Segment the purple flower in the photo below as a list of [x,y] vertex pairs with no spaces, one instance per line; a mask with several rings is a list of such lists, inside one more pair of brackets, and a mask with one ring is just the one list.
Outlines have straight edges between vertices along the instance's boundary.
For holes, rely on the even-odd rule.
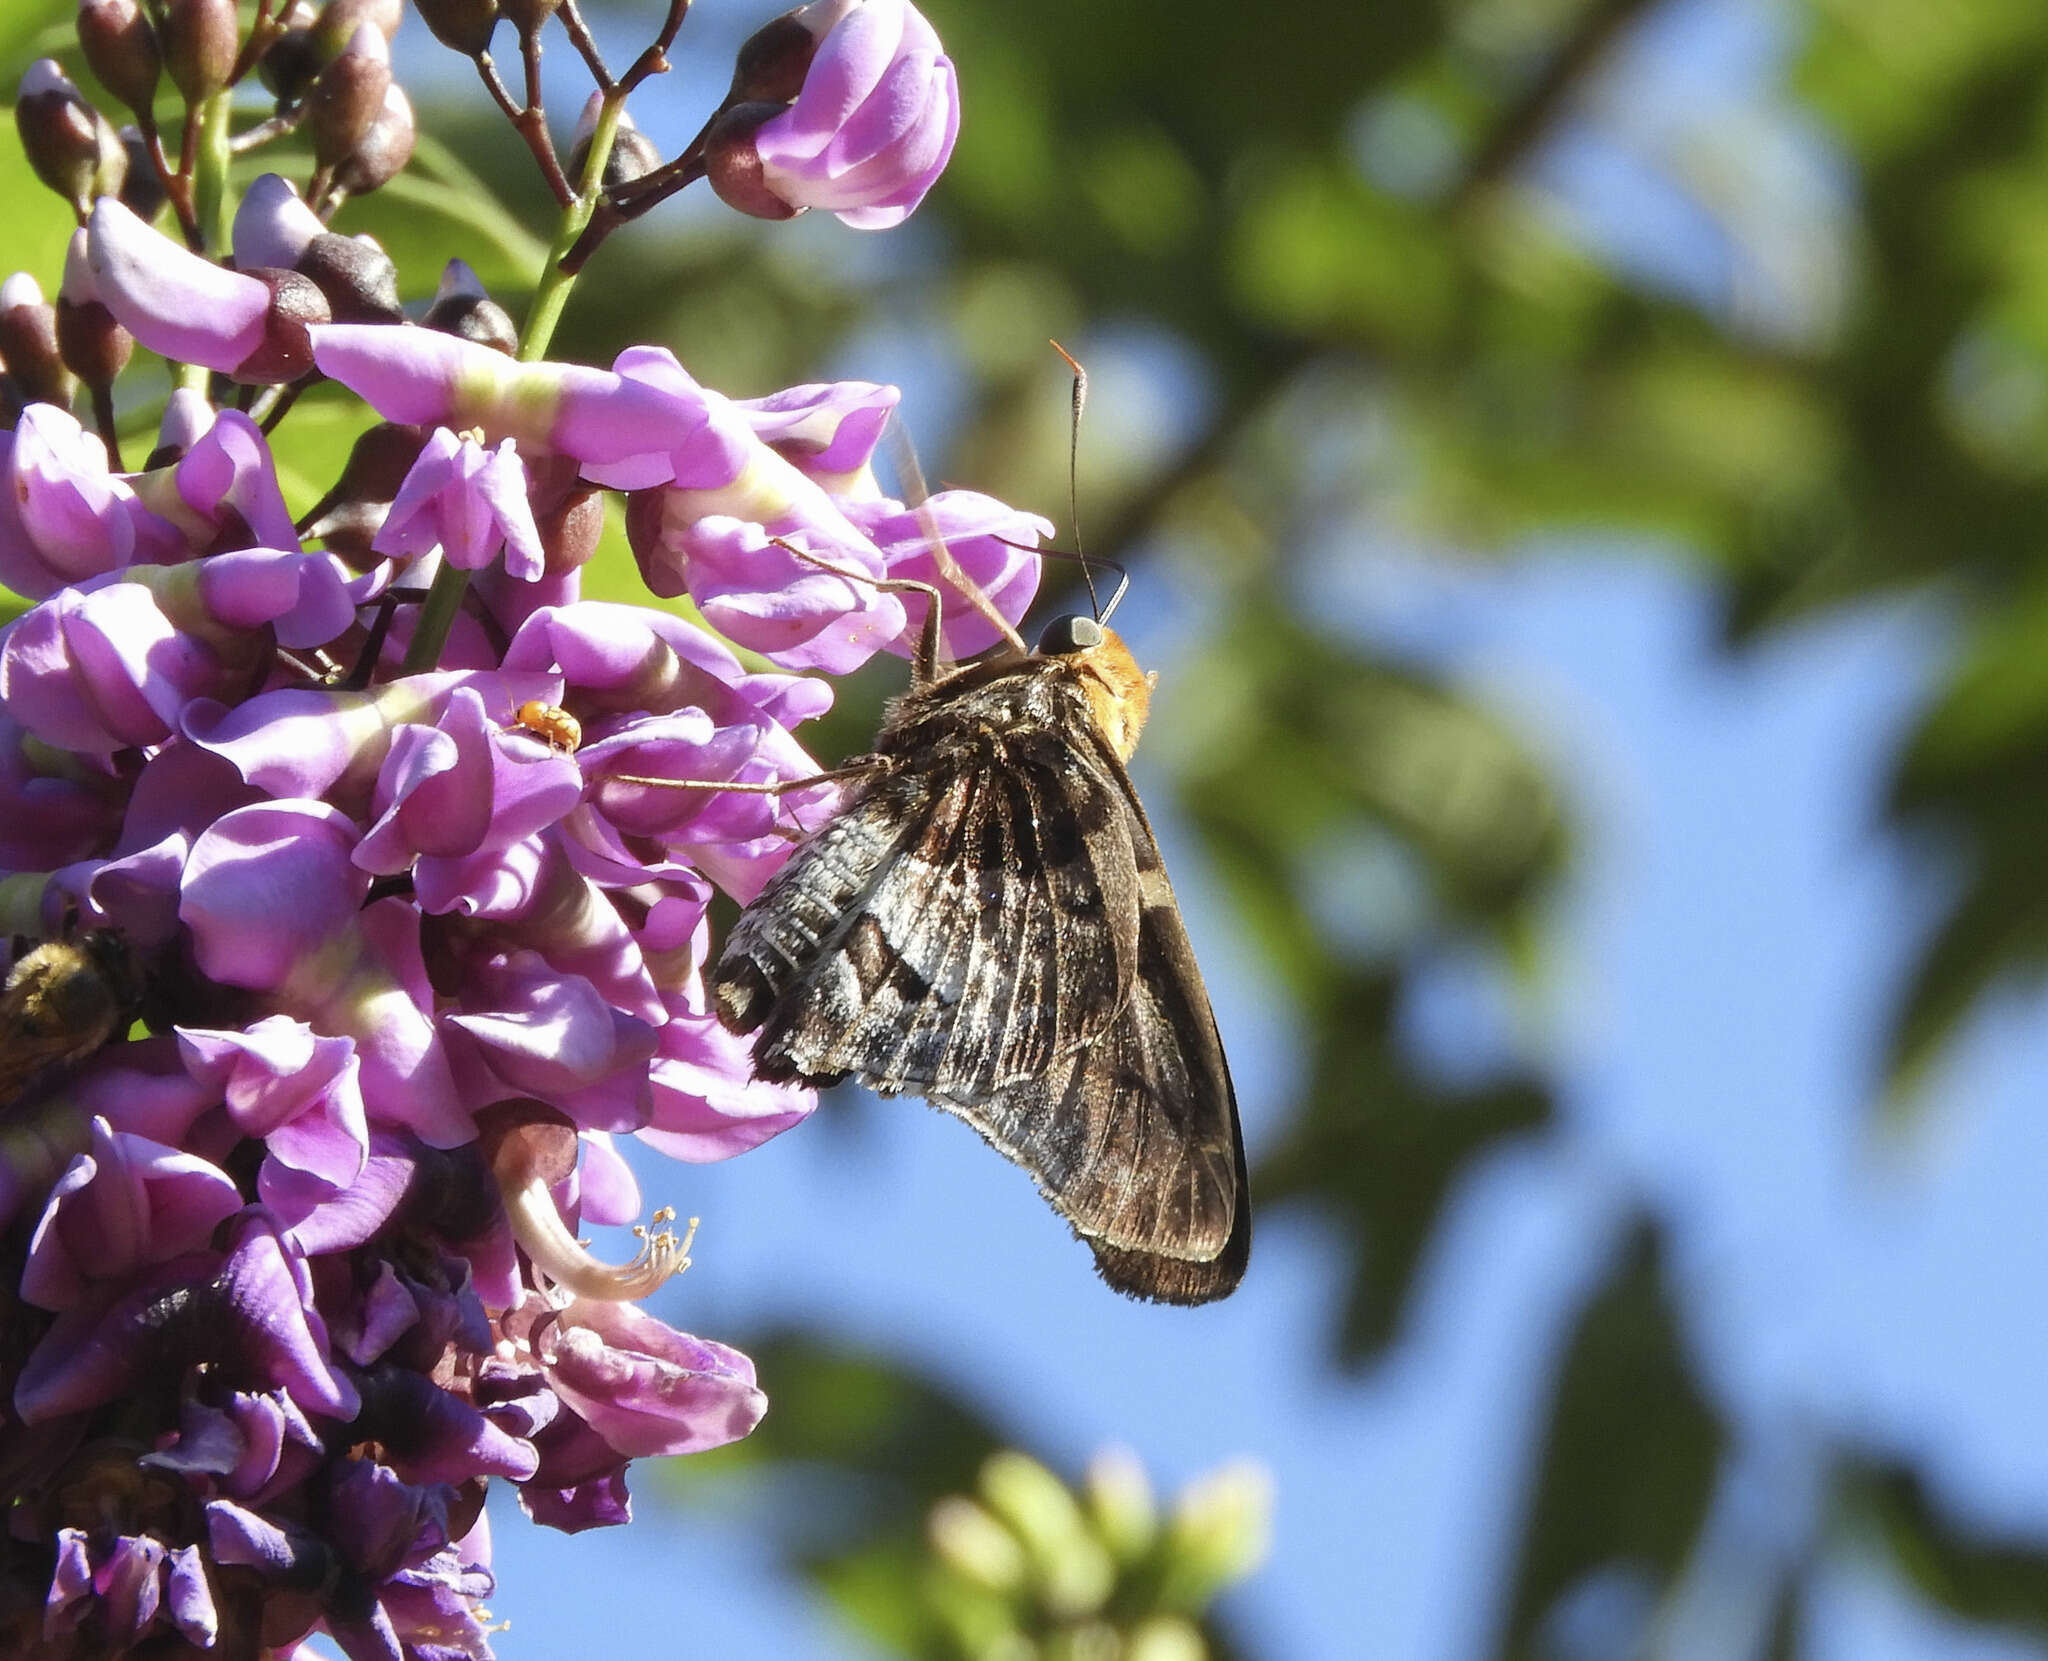
[[312,329],[314,359],[321,371],[355,391],[390,421],[481,430],[491,442],[511,437],[522,447],[566,454],[591,468],[639,469],[648,484],[666,476],[661,461],[693,424],[692,413],[656,387],[583,365],[519,362],[489,347],[437,331],[382,324],[332,324]]
[[[941,491],[913,510],[885,500],[846,503],[847,512],[880,547],[889,576],[930,583],[942,592],[942,639],[948,654],[960,659],[984,651],[1004,637],[995,625],[941,576],[932,539],[941,539],[954,564],[1013,626],[1023,618],[1037,591],[1041,561],[1031,550],[1054,529],[1044,518],[1010,508],[996,499],[970,491]],[[888,649],[906,657],[912,653],[929,603],[921,594],[905,594],[906,632]]]
[[543,573],[544,557],[528,496],[526,471],[509,437],[491,451],[442,427],[436,429],[398,492],[372,545],[380,553],[415,556],[440,547],[452,566],[472,570],[486,567],[503,549],[507,575],[531,582]]
[[194,1545],[171,1550],[149,1535],[119,1535],[104,1549],[96,1548],[94,1535],[66,1526],[58,1531],[57,1565],[45,1605],[43,1637],[51,1642],[75,1634],[88,1636],[102,1653],[123,1653],[153,1632],[168,1628],[196,1649],[211,1649],[218,1632],[218,1613],[200,1554]]
[[957,136],[960,110],[956,73],[929,22],[906,0],[818,0],[791,15],[821,40],[794,104],[759,127],[752,136],[762,186],[793,209],[824,208],[854,228],[883,229],[899,224],[912,212],[945,168]]
[[227,1116],[241,1132],[264,1141],[269,1159],[340,1191],[360,1177],[368,1157],[369,1135],[359,1078],[360,1065],[352,1039],[320,1036],[302,1022],[280,1015],[260,1019],[245,1030],[183,1029],[176,1035],[189,1072],[220,1095]]
[[22,1297],[49,1310],[71,1309],[93,1301],[96,1290],[119,1289],[141,1269],[203,1246],[216,1225],[242,1208],[235,1184],[211,1163],[142,1137],[115,1131],[105,1118],[92,1121],[92,1152],[78,1155],[54,1187],[33,1236],[21,1284]]
[[869,470],[873,452],[900,400],[900,390],[891,385],[851,381],[800,385],[756,399],[734,401],[756,435],[836,497],[876,495]]
[[629,1304],[580,1297],[561,1310],[540,1313],[530,1341],[548,1383],[565,1404],[583,1418],[615,1452],[628,1458],[702,1451],[746,1436],[766,1410],[766,1399],[756,1384],[753,1364],[735,1350],[681,1333]]
[[103,1311],[82,1307],[62,1314],[27,1359],[14,1388],[14,1408],[31,1425],[101,1405],[133,1390],[177,1392],[186,1355],[199,1348],[233,1388],[284,1389],[305,1413],[351,1420],[361,1405],[356,1390],[330,1363],[325,1325],[315,1307],[303,1261],[277,1231],[275,1219],[252,1207],[233,1229],[226,1255],[203,1251],[171,1260]]
[[257,278],[224,269],[157,232],[116,199],[103,196],[95,206],[88,227],[88,260],[99,298],[141,344],[168,358],[232,374],[258,354],[266,342],[272,290]]
[[31,599],[45,598],[64,585],[118,570],[136,561],[184,557],[185,541],[170,522],[144,505],[130,479],[110,473],[105,445],[66,412],[48,404],[31,404],[12,433],[0,433],[0,492],[0,583]]

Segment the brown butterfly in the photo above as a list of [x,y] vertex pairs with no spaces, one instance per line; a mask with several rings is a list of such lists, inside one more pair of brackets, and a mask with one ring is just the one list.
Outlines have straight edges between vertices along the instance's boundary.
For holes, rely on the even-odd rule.
[[1090,616],[1060,617],[1028,652],[1018,640],[977,661],[943,670],[938,663],[938,593],[921,584],[930,602],[910,689],[889,704],[871,754],[849,765],[854,781],[843,809],[805,842],[736,922],[712,976],[718,1015],[731,1031],[753,1034],[758,1077],[825,1085],[852,1076],[881,1094],[916,1093],[965,1120],[1026,1171],[1091,1249],[1104,1280],[1127,1295],[1187,1305],[1222,1298],[1240,1283],[1251,1247],[1246,1167],[1235,1099],[1213,1014],[1148,820],[1126,772],[1153,685],[1118,636]]

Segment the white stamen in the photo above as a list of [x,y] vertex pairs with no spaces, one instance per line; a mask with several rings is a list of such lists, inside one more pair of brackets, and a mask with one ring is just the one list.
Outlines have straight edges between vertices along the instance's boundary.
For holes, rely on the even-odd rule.
[[595,1258],[565,1225],[546,1183],[537,1176],[518,1185],[502,1184],[505,1207],[515,1235],[533,1263],[556,1286],[578,1296],[607,1301],[632,1301],[647,1296],[690,1265],[689,1254],[698,1220],[693,1217],[680,1240],[667,1225],[676,1219],[674,1208],[664,1207],[654,1213],[649,1226],[636,1226],[633,1231],[641,1246],[632,1259],[616,1266]]

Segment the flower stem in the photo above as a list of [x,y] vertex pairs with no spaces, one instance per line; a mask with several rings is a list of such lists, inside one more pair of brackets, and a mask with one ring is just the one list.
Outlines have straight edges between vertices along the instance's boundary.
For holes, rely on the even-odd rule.
[[[575,246],[602,196],[604,172],[624,112],[625,90],[621,85],[605,95],[591,138],[576,197],[563,210],[521,333],[517,354],[519,361],[532,362],[544,358],[577,277],[561,267],[564,256]],[[467,590],[469,573],[444,562],[432,582],[402,664],[403,674],[425,673],[435,667]]]
[[198,142],[194,156],[194,211],[207,251],[218,254],[229,246],[232,218],[228,181],[232,152],[230,123],[231,94],[224,90],[207,99],[200,109]]
[[578,241],[602,196],[604,173],[624,111],[624,92],[617,89],[604,96],[590,141],[576,198],[563,212],[522,331],[518,357],[523,361],[535,361],[544,356],[576,280],[575,273],[564,269],[563,260]]

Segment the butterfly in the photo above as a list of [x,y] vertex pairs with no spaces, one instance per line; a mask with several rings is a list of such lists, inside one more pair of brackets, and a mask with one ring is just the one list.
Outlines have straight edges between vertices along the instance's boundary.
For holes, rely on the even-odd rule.
[[1023,1169],[1093,1251],[1100,1275],[1119,1293],[1191,1305],[1229,1295],[1247,1268],[1251,1229],[1245,1158],[1233,1087],[1212,1011],[1148,818],[1126,771],[1153,689],[1118,636],[1091,616],[1057,618],[1028,652],[1005,623],[1011,643],[959,667],[938,665],[938,592],[930,597],[911,687],[888,706],[869,755],[848,764],[853,780],[840,812],[810,836],[737,919],[711,975],[716,1010],[730,1031],[751,1035],[758,1078],[823,1086],[851,1077],[884,1095],[915,1093],[964,1120]]

